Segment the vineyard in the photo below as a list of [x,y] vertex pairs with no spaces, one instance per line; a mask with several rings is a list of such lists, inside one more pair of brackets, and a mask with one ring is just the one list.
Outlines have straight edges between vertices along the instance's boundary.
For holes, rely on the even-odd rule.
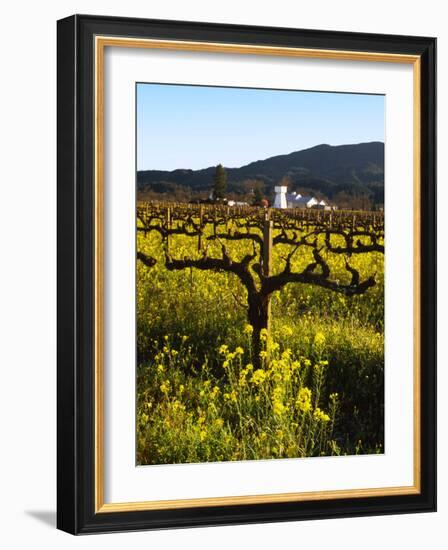
[[381,212],[358,212],[274,209],[161,203],[138,203],[137,216],[137,463],[149,464],[279,458],[383,452],[384,330],[384,218]]

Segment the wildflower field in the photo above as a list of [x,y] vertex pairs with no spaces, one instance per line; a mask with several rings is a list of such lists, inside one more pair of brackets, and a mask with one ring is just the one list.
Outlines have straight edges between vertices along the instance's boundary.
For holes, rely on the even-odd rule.
[[[259,212],[231,216],[211,214],[203,219],[203,211],[176,216],[175,210],[159,211],[137,221],[137,463],[141,465],[380,453],[384,452],[384,272],[383,233],[374,222],[340,221],[338,226],[332,218],[276,219],[266,226],[267,213]],[[262,325],[252,321],[249,305],[254,295],[264,299],[266,314]],[[264,228],[269,227],[272,246],[267,259]]]

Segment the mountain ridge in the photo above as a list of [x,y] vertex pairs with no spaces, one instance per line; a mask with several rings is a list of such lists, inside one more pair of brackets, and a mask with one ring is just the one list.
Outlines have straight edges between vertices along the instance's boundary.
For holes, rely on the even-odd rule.
[[[363,143],[338,145],[321,144],[305,149],[254,161],[237,168],[226,168],[228,179],[228,191],[237,195],[243,195],[247,190],[248,182],[256,180],[262,184],[266,196],[272,196],[274,186],[283,178],[289,178],[289,190],[305,189],[332,199],[340,192],[352,195],[362,195],[370,197],[373,203],[380,204],[384,201],[384,143],[379,141]],[[180,189],[190,194],[204,194],[212,188],[215,166],[196,170],[182,168],[169,171],[161,170],[142,170],[137,172],[137,193],[152,192],[168,195]]]

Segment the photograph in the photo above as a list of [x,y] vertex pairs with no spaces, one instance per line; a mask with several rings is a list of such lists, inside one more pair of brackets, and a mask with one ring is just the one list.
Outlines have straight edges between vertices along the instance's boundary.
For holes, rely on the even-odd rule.
[[385,415],[384,384],[385,329],[384,306],[385,242],[385,95],[379,94],[344,93],[327,90],[289,90],[139,82],[135,84],[136,112],[136,210],[135,214],[136,242],[136,466],[385,454],[384,422]]
[[249,12],[245,23],[217,22],[76,14],[57,20],[57,279],[57,529],[77,534],[302,521],[436,511],[436,37],[391,33],[380,24],[368,32],[302,26],[261,26]]
[[442,209],[448,202],[448,165],[442,158],[448,147],[448,28],[444,2],[430,0],[422,5],[378,0],[371,7],[354,0],[308,2],[241,0],[90,1],[38,2],[24,0],[3,4],[1,114],[2,147],[0,200],[2,341],[0,347],[1,383],[1,546],[6,550],[133,550],[276,550],[280,546],[311,550],[442,550],[448,534],[448,480],[443,463],[448,454],[448,437],[438,437],[448,425],[448,409],[442,400],[448,384],[444,345],[448,331],[448,238]]

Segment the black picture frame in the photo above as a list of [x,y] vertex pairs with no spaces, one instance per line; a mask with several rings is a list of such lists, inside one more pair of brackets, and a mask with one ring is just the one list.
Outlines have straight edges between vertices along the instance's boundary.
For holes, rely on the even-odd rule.
[[[77,15],[57,21],[58,72],[57,81],[58,103],[57,109],[58,247],[58,334],[57,413],[58,421],[57,494],[57,528],[73,534],[184,527],[348,517],[436,511],[436,124],[436,38],[248,26]],[[421,132],[420,136],[421,196],[420,206],[421,266],[420,278],[421,392],[420,440],[421,444],[421,481],[419,494],[379,496],[286,502],[95,513],[95,380],[94,375],[95,279],[95,208],[94,185],[95,164],[94,89],[94,39],[96,35],[285,47],[414,55],[421,58]]]

